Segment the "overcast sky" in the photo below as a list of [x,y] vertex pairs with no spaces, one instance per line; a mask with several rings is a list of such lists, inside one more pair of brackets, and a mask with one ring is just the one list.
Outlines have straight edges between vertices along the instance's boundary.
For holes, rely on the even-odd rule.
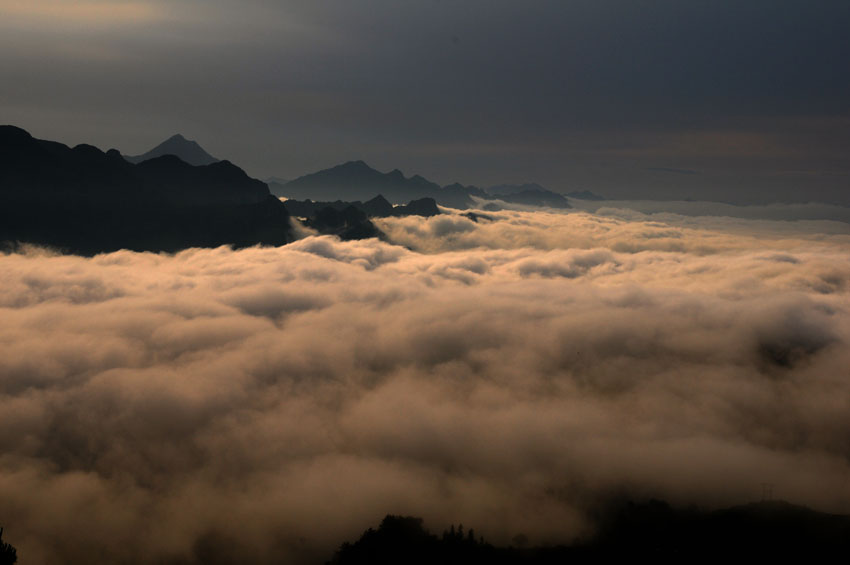
[[229,159],[259,178],[274,175],[290,178],[347,160],[362,159],[382,170],[397,168],[444,183],[456,181],[479,184],[535,181],[560,191],[590,189],[614,197],[708,198],[743,201],[815,199],[850,203],[850,1],[767,1],[497,0],[297,0],[293,1],[157,0],[118,1],[0,0],[0,122],[21,126],[38,137],[74,144],[85,142],[131,154],[142,153],[176,132],[196,140],[216,157]]

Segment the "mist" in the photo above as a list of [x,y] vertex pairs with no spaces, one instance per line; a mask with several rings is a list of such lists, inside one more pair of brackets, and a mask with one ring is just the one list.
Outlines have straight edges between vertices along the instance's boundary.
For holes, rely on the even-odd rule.
[[832,222],[801,222],[666,215],[505,210],[474,221],[455,212],[427,219],[412,217],[375,220],[389,240],[344,241],[311,235],[281,248],[191,249],[172,255],[121,251],[83,259],[33,247],[0,257],[0,503],[7,535],[28,563],[116,562],[208,563],[237,557],[244,562],[319,562],[387,513],[420,515],[434,531],[460,521],[498,544],[522,532],[534,543],[568,542],[594,532],[593,510],[611,496],[653,497],[711,508],[757,500],[766,481],[778,497],[829,512],[850,512],[850,296],[850,237]]

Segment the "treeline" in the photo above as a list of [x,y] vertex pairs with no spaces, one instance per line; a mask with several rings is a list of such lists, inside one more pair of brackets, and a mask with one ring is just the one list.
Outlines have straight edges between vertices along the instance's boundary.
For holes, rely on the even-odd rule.
[[430,533],[419,518],[387,515],[376,530],[370,528],[356,542],[343,544],[326,565],[455,564],[484,563],[498,565],[546,565],[558,563],[596,563],[639,559],[654,562],[702,562],[746,558],[779,560],[798,559],[810,562],[828,558],[842,560],[850,557],[850,517],[822,513],[786,503],[769,501],[708,512],[697,508],[677,509],[659,500],[645,503],[621,503],[602,509],[596,517],[597,531],[595,537],[568,545],[528,547],[524,535],[516,535],[513,546],[501,547],[490,544],[471,529],[465,532],[462,526],[452,527],[440,536]]
[[4,529],[0,526],[0,565],[14,565],[17,561],[17,551],[11,544],[4,542],[2,538]]

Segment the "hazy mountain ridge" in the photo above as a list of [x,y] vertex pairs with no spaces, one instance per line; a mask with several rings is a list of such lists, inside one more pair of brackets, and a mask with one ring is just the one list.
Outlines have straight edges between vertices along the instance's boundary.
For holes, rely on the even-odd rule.
[[282,185],[286,184],[291,179],[285,179],[280,177],[274,176],[270,176],[262,180],[268,185],[275,184]]
[[188,140],[180,134],[176,134],[142,155],[130,156],[123,156],[128,161],[135,164],[166,155],[173,155],[178,157],[183,161],[191,165],[197,166],[210,165],[220,160],[207,153],[195,140]]
[[315,214],[323,208],[333,208],[337,210],[342,210],[350,206],[360,210],[370,217],[388,217],[393,216],[400,217],[414,215],[428,217],[440,214],[436,201],[432,198],[424,198],[411,201],[405,205],[393,206],[383,195],[379,195],[367,202],[355,201],[349,202],[338,200],[331,202],[316,202],[309,200],[300,201],[296,200],[288,200],[283,203],[292,216],[309,217]]
[[398,168],[384,174],[359,160],[352,161],[300,177],[280,186],[270,187],[276,195],[298,200],[331,201],[368,201],[381,194],[391,203],[400,204],[424,198],[431,198],[441,205],[454,208],[464,209],[474,204],[469,195],[486,196],[483,190],[473,186],[465,186],[454,184],[443,187],[419,175],[414,175],[408,178]]
[[271,196],[265,184],[249,177],[239,168],[226,160],[203,166],[193,166],[172,155],[153,158],[136,165],[126,161],[115,149],[104,152],[88,144],[70,148],[60,143],[35,139],[25,130],[12,126],[0,126],[0,241],[37,243],[85,254],[127,248],[136,250],[171,251],[193,246],[281,244],[290,239],[289,215],[279,200]]
[[398,168],[383,174],[360,160],[352,161],[300,177],[285,184],[273,183],[269,188],[275,195],[297,200],[332,201],[366,201],[380,195],[397,204],[423,198],[431,198],[441,205],[458,209],[464,209],[475,206],[474,197],[490,200],[499,199],[505,202],[527,205],[563,208],[571,208],[566,198],[535,183],[519,185],[500,185],[486,189],[458,183],[441,186],[419,175],[407,178]]
[[563,195],[544,189],[531,189],[518,192],[505,194],[495,197],[490,197],[507,203],[531,206],[559,208],[562,209],[572,208],[567,199]]
[[529,191],[546,191],[547,189],[537,183],[525,183],[523,184],[505,184],[497,185],[486,188],[486,192],[494,196],[514,194]]
[[478,191],[473,187],[459,188],[453,185],[445,188],[418,175],[407,178],[398,168],[384,174],[360,160],[348,162],[294,179],[281,187],[273,187],[276,194],[298,200],[310,199],[316,201],[367,201],[381,194],[391,203],[400,204],[426,197],[433,198],[442,205],[454,207],[466,207],[472,203],[469,195]]
[[575,199],[591,201],[604,201],[607,199],[605,197],[588,190],[584,190],[580,191],[573,191],[566,194],[567,197]]

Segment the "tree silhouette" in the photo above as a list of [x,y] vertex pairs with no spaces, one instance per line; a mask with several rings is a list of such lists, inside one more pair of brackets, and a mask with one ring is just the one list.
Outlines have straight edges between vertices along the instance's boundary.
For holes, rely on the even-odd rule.
[[0,526],[0,565],[14,565],[17,561],[17,550],[10,544],[2,541],[3,528]]
[[421,565],[438,563],[442,565],[467,565],[473,563],[486,563],[490,565],[553,565],[647,560],[665,563],[722,561],[730,558],[785,562],[790,558],[807,562],[850,558],[850,516],[828,514],[780,501],[768,501],[716,510],[702,510],[694,507],[675,508],[663,501],[634,502],[612,501],[610,508],[600,508],[596,536],[568,545],[550,545],[530,546],[528,538],[520,533],[513,538],[513,546],[499,547],[475,539],[474,529],[452,525],[439,537],[428,532],[419,517],[386,516],[377,530],[369,528],[358,541],[343,544],[330,563],[334,565]]
[[404,563],[408,565],[421,565],[437,563],[449,565],[484,562],[491,563],[500,563],[495,549],[483,541],[475,540],[474,531],[470,530],[468,535],[464,535],[463,527],[451,525],[450,529],[445,531],[440,538],[425,529],[421,518],[387,515],[377,530],[370,528],[356,542],[343,544],[330,563],[337,565],[365,564],[376,565]]

